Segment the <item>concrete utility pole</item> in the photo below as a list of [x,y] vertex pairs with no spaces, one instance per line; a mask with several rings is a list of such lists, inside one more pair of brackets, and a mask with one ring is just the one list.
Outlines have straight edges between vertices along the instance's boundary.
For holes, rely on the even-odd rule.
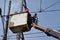
[[11,4],[11,0],[9,2],[8,10],[8,14],[6,24],[6,28],[4,30],[4,35],[3,40],[7,40],[7,36],[8,28],[9,24],[8,26],[9,22],[9,18],[10,12]]
[[[22,32],[18,33],[16,35],[16,40],[20,40],[20,38],[23,40],[24,40],[24,36]],[[23,12],[23,0],[20,0],[20,13]],[[22,34],[22,39],[21,37]]]

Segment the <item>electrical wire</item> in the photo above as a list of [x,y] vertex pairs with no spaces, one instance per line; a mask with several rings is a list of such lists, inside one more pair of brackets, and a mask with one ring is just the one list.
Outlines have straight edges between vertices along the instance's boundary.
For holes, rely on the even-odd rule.
[[[36,13],[47,12],[51,12],[60,11],[60,9],[55,9],[57,10],[49,10],[43,11],[39,12],[41,11],[33,12],[29,12],[32,13]],[[16,14],[10,14],[9,16],[18,15]],[[8,15],[2,15],[2,17],[6,17]],[[21,13],[17,13],[20,14],[25,12],[19,12]]]
[[[52,37],[44,36],[32,36],[28,37],[24,37],[27,38],[38,38],[45,37],[50,38]],[[8,37],[8,39],[16,39],[14,38]]]
[[60,9],[58,10],[47,10],[42,12],[51,12],[60,11]]
[[[43,37],[49,37],[47,36],[32,36],[30,37],[24,37],[27,38],[32,38]],[[9,37],[7,38],[12,38],[10,37]],[[0,37],[2,37],[1,35]],[[12,37],[13,37],[13,36],[12,35]]]
[[5,12],[6,4],[6,0],[4,0],[4,14],[5,16]]
[[[37,32],[33,33],[29,33],[23,35],[28,35],[39,34],[44,33],[42,32]],[[15,35],[9,35],[8,37],[17,36]],[[3,37],[3,35],[0,36],[1,37]]]
[[56,2],[44,9],[45,10],[46,10],[50,8],[60,2],[60,1],[58,1]]
[[40,0],[40,10],[41,12],[42,4],[42,0]]
[[[45,37],[49,37],[47,36],[31,36],[29,37],[30,36],[24,38],[36,38]],[[8,39],[14,39],[16,38],[8,37]]]
[[[47,36],[35,36],[31,37],[24,37],[27,38],[38,38],[42,37],[46,37],[50,38]],[[10,37],[7,39],[16,39],[14,38],[10,38]]]
[[29,13],[38,13],[47,12],[51,12],[60,11],[60,9],[58,10],[49,10],[43,11],[31,12]]
[[[4,0],[4,10],[3,14],[5,15],[5,11],[6,5],[6,0]],[[3,16],[4,22],[5,20]]]
[[[5,21],[4,17],[1,16],[3,27],[3,34],[4,32],[4,21]],[[5,12],[6,4],[6,0],[4,0],[4,13],[3,13],[5,16]]]
[[36,38],[45,37],[49,37],[47,36],[32,36],[30,37],[24,37],[27,38]]
[[[24,38],[41,38],[41,37],[52,38],[49,36],[50,37],[43,35],[45,36],[29,36]],[[11,38],[14,36],[6,38],[9,39],[17,39],[15,38]],[[1,35],[0,37],[2,37]]]
[[37,32],[35,33],[28,33],[23,35],[29,35],[36,34],[40,34],[44,32]]
[[1,15],[1,17],[3,28],[3,34],[4,32],[4,19]]
[[3,33],[4,31],[4,20],[2,16],[2,9],[0,7],[0,16],[2,21],[3,29]]
[[27,0],[24,0],[24,8],[26,9],[27,8],[26,1]]

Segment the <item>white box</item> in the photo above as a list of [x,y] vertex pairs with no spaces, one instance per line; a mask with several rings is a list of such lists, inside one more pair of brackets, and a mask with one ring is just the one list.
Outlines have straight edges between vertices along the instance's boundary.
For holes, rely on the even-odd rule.
[[12,30],[13,33],[24,32],[31,30],[30,29],[28,23],[28,13],[24,13],[20,14],[14,15],[10,17],[10,21],[9,25],[11,30]]

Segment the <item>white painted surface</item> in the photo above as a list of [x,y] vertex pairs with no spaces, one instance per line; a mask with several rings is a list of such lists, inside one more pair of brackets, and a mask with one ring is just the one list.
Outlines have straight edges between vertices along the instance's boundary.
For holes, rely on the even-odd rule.
[[21,14],[15,15],[11,17],[10,22],[14,22],[14,26],[22,25],[27,24],[27,13],[23,13]]

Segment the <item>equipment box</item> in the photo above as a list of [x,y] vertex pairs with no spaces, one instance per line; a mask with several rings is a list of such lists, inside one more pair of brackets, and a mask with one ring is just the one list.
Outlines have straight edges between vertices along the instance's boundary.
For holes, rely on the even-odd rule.
[[[31,20],[29,19],[28,13],[21,13],[21,14],[17,14],[17,15],[10,16],[10,22],[9,22],[9,27],[13,33],[26,32],[29,31],[31,29],[31,24],[30,23]],[[30,20],[30,21],[29,21]]]

